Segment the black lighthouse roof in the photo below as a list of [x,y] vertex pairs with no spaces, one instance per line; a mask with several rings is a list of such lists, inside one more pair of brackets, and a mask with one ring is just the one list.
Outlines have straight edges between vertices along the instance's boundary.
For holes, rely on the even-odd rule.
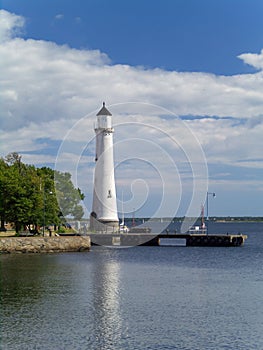
[[105,106],[105,102],[103,102],[103,106],[99,112],[98,111],[97,116],[101,115],[106,116],[106,115],[111,116],[112,116],[112,115]]

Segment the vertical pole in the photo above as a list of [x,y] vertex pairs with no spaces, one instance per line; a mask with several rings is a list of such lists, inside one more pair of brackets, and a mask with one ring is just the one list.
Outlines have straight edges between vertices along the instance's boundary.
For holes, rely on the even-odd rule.
[[208,212],[209,208],[209,195],[212,195],[214,199],[216,196],[217,195],[213,192],[209,192],[207,191],[206,203],[207,209],[207,234],[208,232],[208,228],[209,214],[209,210]]
[[43,231],[42,229],[43,233],[43,237],[44,237],[45,227],[45,192],[43,187]]
[[135,208],[133,211],[132,225],[134,228],[135,224]]
[[206,202],[207,206],[207,222],[209,219],[208,212],[209,214],[208,208],[209,204],[208,203],[208,191],[207,194]]

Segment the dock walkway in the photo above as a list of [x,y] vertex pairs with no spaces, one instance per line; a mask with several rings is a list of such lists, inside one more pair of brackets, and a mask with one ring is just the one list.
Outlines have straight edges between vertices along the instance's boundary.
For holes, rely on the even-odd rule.
[[115,246],[195,246],[220,247],[239,246],[243,245],[248,236],[241,234],[215,234],[211,235],[203,234],[158,234],[148,233],[150,234],[140,233],[113,234],[101,233],[91,233],[90,236],[92,245]]

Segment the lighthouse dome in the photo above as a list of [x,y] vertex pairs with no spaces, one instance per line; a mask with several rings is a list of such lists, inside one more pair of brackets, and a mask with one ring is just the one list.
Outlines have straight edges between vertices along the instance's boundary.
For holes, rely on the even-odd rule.
[[97,128],[100,129],[108,129],[106,130],[112,129],[112,122],[111,117],[112,115],[105,106],[105,102],[103,102],[103,106],[99,112],[97,114]]
[[97,116],[102,116],[100,115],[105,116],[112,116],[112,115],[105,106],[105,102],[103,102],[103,105],[101,109],[97,114]]

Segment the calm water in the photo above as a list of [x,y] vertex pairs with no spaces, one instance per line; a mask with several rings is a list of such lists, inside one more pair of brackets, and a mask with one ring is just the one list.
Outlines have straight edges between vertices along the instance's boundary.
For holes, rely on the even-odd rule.
[[263,277],[262,272],[263,250],[263,224],[218,224],[209,230],[248,233],[249,237],[244,247],[228,248],[176,247],[141,247],[118,249],[94,248],[88,253],[80,253],[40,255],[0,255],[1,267],[1,308],[0,312],[1,328],[0,349],[67,349],[116,350],[209,349],[225,349],[242,350],[263,349]]

